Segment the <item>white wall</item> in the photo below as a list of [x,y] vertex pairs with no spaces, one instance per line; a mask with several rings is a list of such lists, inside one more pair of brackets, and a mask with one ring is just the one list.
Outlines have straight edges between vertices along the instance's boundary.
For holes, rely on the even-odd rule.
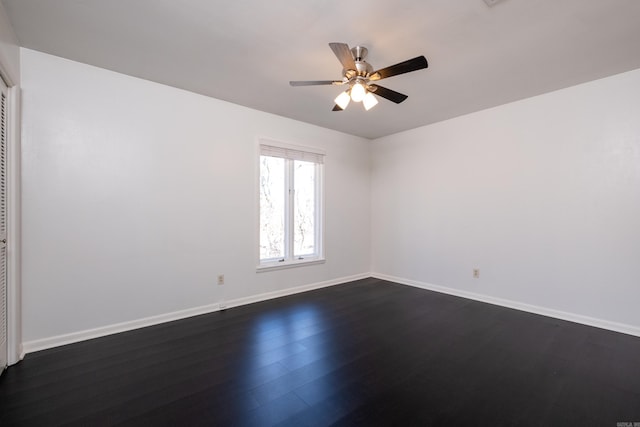
[[[369,141],[94,67],[25,49],[22,55],[23,116],[23,296],[24,340],[30,342],[90,329],[239,298],[366,273],[370,266],[370,176]],[[325,264],[256,274],[257,218],[257,142],[259,136],[326,150],[325,180],[326,204]],[[226,285],[216,286],[216,274],[225,274]]]
[[[372,157],[372,272],[426,287],[441,286],[454,293],[470,293],[513,302],[590,318],[629,326],[640,333],[640,112],[640,70],[626,73],[457,118],[380,139],[374,142]],[[472,268],[480,268],[481,279],[472,279]]]
[[[640,268],[640,112],[640,70],[570,88],[383,138],[373,142],[22,48],[23,126],[23,334],[27,343],[196,307],[358,275],[372,270],[380,275],[419,285],[445,287],[447,291],[509,301],[640,328]],[[256,274],[256,138],[260,136],[326,149],[326,264]],[[215,286],[216,274],[225,274],[227,285]],[[481,279],[471,279],[471,269],[481,268]]]

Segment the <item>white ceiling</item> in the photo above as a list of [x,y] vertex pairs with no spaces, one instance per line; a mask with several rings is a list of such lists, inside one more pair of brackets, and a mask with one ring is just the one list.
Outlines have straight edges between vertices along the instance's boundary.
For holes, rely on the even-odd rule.
[[[21,46],[177,87],[245,106],[367,138],[375,138],[640,67],[640,0],[502,0],[490,8],[481,0],[396,0],[392,1],[330,0],[2,0]],[[343,112],[332,112],[333,98],[344,89],[335,86],[289,87],[288,80],[339,80],[342,67],[328,46],[328,42],[343,42],[353,46],[360,44],[369,48],[368,61],[377,69],[420,55],[426,55],[430,68],[381,81],[384,86],[410,96],[399,106],[381,98],[377,107],[366,113],[360,104],[352,104]]]

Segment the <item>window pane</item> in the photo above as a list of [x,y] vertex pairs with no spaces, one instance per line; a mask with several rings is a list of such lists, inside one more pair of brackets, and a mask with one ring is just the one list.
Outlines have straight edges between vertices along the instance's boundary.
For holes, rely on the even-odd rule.
[[260,259],[283,258],[285,253],[284,246],[285,239],[284,226],[285,204],[285,159],[266,156],[260,156]]
[[316,167],[315,163],[295,160],[294,163],[294,184],[295,188],[294,213],[294,256],[298,256],[311,255],[316,253],[315,213],[316,209],[315,191]]

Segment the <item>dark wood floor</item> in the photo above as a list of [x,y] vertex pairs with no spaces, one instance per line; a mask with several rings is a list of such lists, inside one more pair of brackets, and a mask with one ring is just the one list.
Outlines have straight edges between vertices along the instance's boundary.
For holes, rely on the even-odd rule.
[[619,422],[640,422],[640,338],[377,280],[364,280],[30,354],[19,364],[9,368],[0,379],[0,426],[106,425],[157,426],[221,425],[292,426],[319,425],[516,426],[615,426]]

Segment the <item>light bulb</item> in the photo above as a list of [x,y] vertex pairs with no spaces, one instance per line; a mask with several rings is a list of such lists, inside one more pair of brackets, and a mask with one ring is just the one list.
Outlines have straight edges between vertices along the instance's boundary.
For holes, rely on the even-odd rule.
[[366,94],[367,93],[365,88],[361,83],[357,82],[353,85],[353,86],[351,90],[351,99],[355,102],[360,102],[365,98]]
[[367,93],[363,100],[363,104],[365,108],[367,111],[374,107],[374,106],[378,104],[378,101],[374,94],[370,92],[367,92]]
[[348,91],[345,91],[340,94],[335,98],[335,102],[340,108],[344,110],[348,105],[350,101],[350,97]]

